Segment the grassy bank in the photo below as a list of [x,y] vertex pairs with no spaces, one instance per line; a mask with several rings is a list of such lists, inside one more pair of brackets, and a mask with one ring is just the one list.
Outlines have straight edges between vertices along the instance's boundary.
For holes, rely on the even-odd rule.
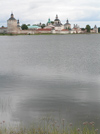
[[98,130],[99,129],[95,128],[95,123],[93,122],[83,122],[82,125],[81,123],[79,127],[75,127],[72,123],[66,124],[64,118],[63,121],[62,119],[60,123],[49,118],[45,118],[41,120],[37,123],[38,124],[33,123],[27,127],[22,127],[22,125],[14,126],[10,127],[12,126],[8,127],[6,126],[6,122],[4,121],[0,123],[0,134],[99,134]]
[[[5,33],[0,33],[0,36],[11,36],[24,35],[74,35],[87,34],[96,34],[98,33],[65,33],[67,34],[56,33],[52,34],[54,33],[41,33],[29,34],[11,34],[13,33],[9,34]],[[98,35],[99,34],[100,34],[99,32]]]

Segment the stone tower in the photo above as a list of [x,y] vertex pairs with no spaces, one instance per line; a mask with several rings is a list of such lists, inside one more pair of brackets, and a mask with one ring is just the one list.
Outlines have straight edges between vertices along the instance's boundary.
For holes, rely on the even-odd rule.
[[95,33],[98,33],[98,29],[96,25],[95,25],[93,29]]
[[14,17],[13,13],[11,13],[11,17],[7,20],[7,33],[11,33],[14,34],[18,33],[19,30],[17,21]]

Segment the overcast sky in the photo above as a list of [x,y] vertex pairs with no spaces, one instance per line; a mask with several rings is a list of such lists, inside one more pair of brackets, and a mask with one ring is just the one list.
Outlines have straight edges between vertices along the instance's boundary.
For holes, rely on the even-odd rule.
[[81,27],[85,27],[87,23],[91,25],[91,27],[95,25],[96,24],[99,28],[100,26],[100,0],[0,0],[0,26],[4,25],[5,27],[7,24],[7,19],[9,19],[11,12],[13,12],[15,18],[20,20],[20,24],[36,24],[41,22],[43,23],[47,23],[49,17],[52,21],[55,19],[57,13],[59,18],[63,24],[65,23],[67,18],[68,18],[70,23],[73,25],[75,23],[79,23],[77,24]]

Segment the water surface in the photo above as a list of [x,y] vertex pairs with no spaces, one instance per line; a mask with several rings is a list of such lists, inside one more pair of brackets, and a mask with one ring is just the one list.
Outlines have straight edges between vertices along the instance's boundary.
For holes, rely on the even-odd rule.
[[52,115],[56,118],[65,118],[69,122],[94,121],[97,126],[100,122],[100,34],[92,34],[90,35],[56,35],[20,36],[0,36],[0,121],[13,122],[30,122],[35,119],[48,115]]

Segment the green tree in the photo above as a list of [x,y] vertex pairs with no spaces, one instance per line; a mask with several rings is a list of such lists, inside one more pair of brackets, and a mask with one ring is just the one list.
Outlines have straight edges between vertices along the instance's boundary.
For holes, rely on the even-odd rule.
[[54,21],[51,21],[52,26],[54,23]]
[[99,26],[98,31],[100,34],[100,28]]
[[81,28],[82,31],[85,31],[85,28]]
[[71,30],[70,26],[69,28],[68,26],[68,30]]
[[23,29],[21,30],[27,30],[28,28],[26,24],[22,24],[21,28]]
[[45,24],[43,24],[42,23],[41,28],[44,28],[45,26]]
[[27,26],[30,26],[30,24],[27,24]]
[[89,34],[91,29],[90,25],[86,25],[86,29],[88,33],[89,31]]

